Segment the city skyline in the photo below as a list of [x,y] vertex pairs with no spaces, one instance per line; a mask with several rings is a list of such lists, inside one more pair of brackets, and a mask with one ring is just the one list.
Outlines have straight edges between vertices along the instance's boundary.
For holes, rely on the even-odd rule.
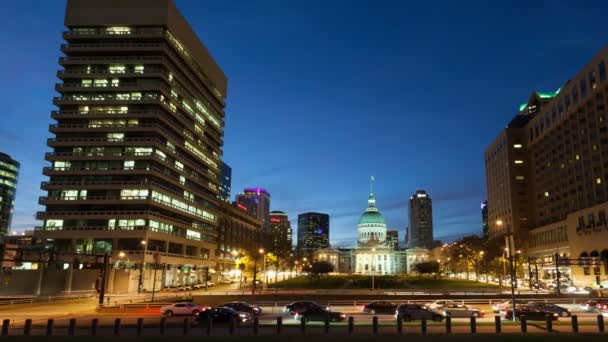
[[[555,90],[584,65],[605,43],[594,32],[602,32],[597,20],[585,21],[585,31],[571,31],[563,40],[545,41],[547,34],[559,36],[562,28],[542,25],[549,22],[548,16],[536,23],[527,23],[510,36],[499,36],[499,44],[489,42],[493,33],[507,32],[498,25],[514,25],[516,17],[510,9],[511,18],[494,26],[475,16],[491,9],[482,7],[468,15],[478,24],[489,25],[487,34],[478,33],[484,47],[493,50],[492,61],[486,61],[482,50],[469,41],[466,47],[457,47],[461,35],[474,35],[474,27],[456,25],[457,30],[445,37],[449,23],[438,26],[435,32],[426,32],[427,38],[445,44],[457,65],[444,70],[445,59],[436,57],[442,51],[417,42],[398,41],[397,37],[417,22],[391,29],[409,8],[401,8],[392,16],[387,5],[373,9],[386,15],[385,24],[368,17],[370,24],[382,25],[378,32],[388,31],[388,38],[377,41],[374,31],[360,38],[379,50],[378,55],[364,49],[353,39],[363,32],[355,30],[355,24],[369,9],[362,5],[346,9],[335,3],[319,13],[308,11],[290,12],[279,4],[273,9],[268,23],[252,27],[253,32],[243,33],[247,21],[222,33],[213,28],[226,20],[241,21],[247,16],[260,19],[263,12],[244,4],[237,8],[208,3],[198,8],[185,1],[175,1],[196,31],[226,70],[231,83],[228,101],[225,155],[227,163],[233,167],[233,190],[260,186],[274,194],[271,210],[283,210],[293,218],[306,211],[328,212],[332,223],[332,245],[351,244],[361,206],[359,198],[367,195],[364,185],[369,174],[378,176],[378,199],[389,222],[403,232],[407,221],[407,203],[410,193],[417,188],[424,188],[434,195],[436,238],[482,231],[478,205],[485,197],[483,150],[532,91]],[[42,15],[22,10],[34,4],[25,1],[6,9],[8,23],[17,26],[26,12],[31,25],[18,36],[8,37],[8,43],[15,47],[15,54],[0,57],[8,75],[15,83],[0,96],[8,106],[5,124],[0,130],[0,148],[22,164],[13,225],[14,230],[30,229],[42,223],[32,217],[40,209],[35,200],[44,193],[38,187],[43,178],[45,139],[50,138],[48,112],[54,108],[49,99],[55,94],[50,85],[55,82],[56,59],[62,55],[58,48],[65,1],[39,5]],[[553,19],[574,16],[574,27],[580,29],[583,17],[593,17],[593,13],[570,13],[559,4]],[[261,120],[268,121],[267,129],[277,134],[261,134],[259,142],[249,138],[252,130]],[[359,79],[352,76],[364,62],[387,65],[365,70]],[[545,44],[523,58],[518,54],[541,38]],[[321,122],[326,125],[313,136],[300,134],[300,128],[316,127]],[[263,153],[250,153],[263,148],[287,157],[266,160]],[[302,32],[301,25],[315,17],[320,23],[309,32]],[[265,71],[262,80],[266,92],[249,95]],[[445,84],[438,84],[440,72],[455,73]],[[418,152],[416,147],[437,136],[445,137],[440,145],[435,139]],[[306,51],[317,58],[307,64],[298,54]],[[264,36],[258,47],[252,46],[250,35]],[[252,53],[254,62],[243,63],[243,52]],[[280,75],[286,72],[298,72],[291,82]],[[527,41],[518,41],[526,31],[536,32]],[[447,7],[437,15],[445,15],[451,10],[466,11]],[[287,34],[298,34],[299,42],[287,38]],[[381,131],[371,131],[366,127],[370,126],[386,128]],[[23,127],[23,136],[9,127]],[[337,14],[343,14],[336,22],[327,22]],[[320,34],[331,32],[327,39],[318,39]],[[372,143],[360,137],[371,133]],[[423,10],[425,5],[417,5],[412,10]],[[284,33],[276,32],[275,27],[284,27]],[[359,81],[366,86],[352,85],[352,81]],[[588,39],[570,41],[580,35]],[[379,97],[370,102],[360,98]],[[281,20],[286,14],[292,23]],[[457,90],[461,82],[469,86]],[[277,38],[284,45],[274,46]],[[417,74],[416,65],[424,69]],[[473,138],[470,131],[480,133]],[[335,90],[348,85],[347,90]],[[429,150],[441,151],[430,155]],[[442,100],[428,105],[434,99]]]

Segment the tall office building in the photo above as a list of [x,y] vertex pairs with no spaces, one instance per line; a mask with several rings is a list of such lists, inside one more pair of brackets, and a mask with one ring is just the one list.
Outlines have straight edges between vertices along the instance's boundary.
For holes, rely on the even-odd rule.
[[223,162],[220,168],[220,185],[219,187],[220,193],[218,197],[221,200],[227,203],[231,203],[231,187],[232,171],[231,167],[227,164]]
[[388,246],[395,250],[399,250],[398,235],[398,230],[388,230],[386,233],[386,242]]
[[272,252],[281,257],[286,257],[290,255],[292,251],[292,230],[288,215],[281,211],[272,211],[269,216],[269,228],[268,232],[269,244],[269,251]]
[[[171,0],[68,0],[65,21],[64,43],[60,50],[66,55],[58,60],[63,69],[56,74],[61,81],[54,88],[61,94],[52,101],[59,108],[50,115],[57,123],[49,127],[55,136],[47,141],[52,151],[45,156],[52,165],[43,171],[50,180],[41,184],[49,195],[39,200],[47,209],[36,215],[44,224],[36,232],[37,238],[45,239],[57,253],[110,254],[112,262],[123,261],[131,265],[128,272],[111,272],[108,287],[110,291],[133,291],[198,282],[205,278],[203,273],[215,264],[211,258],[217,242],[219,180],[223,140],[224,114],[227,78]],[[166,268],[152,281],[151,264],[166,264]],[[134,287],[133,279],[140,279]]]
[[[606,159],[608,152],[608,82],[606,68],[608,61],[608,48],[604,48],[586,66],[553,93],[533,92],[525,103],[520,106],[513,121],[521,121],[515,128],[511,123],[485,151],[488,203],[488,215],[490,238],[512,233],[515,241],[515,248],[523,250],[536,260],[554,261],[549,267],[539,266],[540,278],[555,277],[555,254],[572,259],[593,260],[604,263],[608,262],[608,224],[606,216],[608,209],[608,163]],[[573,280],[576,286],[597,286],[601,282],[608,287],[608,268],[592,267],[580,260],[581,266],[560,265],[559,270],[562,276]]]
[[298,215],[297,247],[298,255],[303,256],[310,257],[315,249],[329,248],[329,215],[321,213],[309,212]]
[[409,206],[409,219],[408,242],[408,247],[412,248],[416,247],[429,248],[433,245],[433,228],[432,205],[432,200],[425,190],[418,190],[410,197]]
[[482,228],[482,235],[484,239],[485,240],[489,239],[489,232],[488,211],[488,202],[484,200],[481,204],[481,208]]
[[7,235],[10,233],[11,222],[14,209],[14,204],[18,177],[20,165],[17,161],[12,159],[9,155],[0,152],[0,237]]
[[261,188],[246,188],[244,191],[236,196],[236,204],[247,211],[251,215],[262,221],[262,226],[264,231],[267,231],[268,227],[270,202],[271,196],[269,192]]

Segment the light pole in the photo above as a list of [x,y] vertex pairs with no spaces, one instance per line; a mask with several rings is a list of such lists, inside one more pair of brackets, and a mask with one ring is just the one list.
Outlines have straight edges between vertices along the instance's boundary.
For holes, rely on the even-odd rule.
[[254,259],[253,282],[252,280],[252,295],[256,294],[255,293],[256,283],[257,272],[258,274],[257,265],[258,256],[264,254],[264,249],[260,248]]
[[146,265],[145,260],[147,252],[147,243],[144,239],[139,243],[142,245],[143,251],[142,259],[141,268],[139,276],[138,293],[144,292],[143,291],[143,274],[145,270]]
[[160,261],[159,247],[158,244],[155,248],[156,252],[154,256],[154,262],[155,260],[153,275],[153,280],[152,293],[151,302],[154,302],[156,287],[155,289],[156,281],[156,276],[157,268],[159,267]]

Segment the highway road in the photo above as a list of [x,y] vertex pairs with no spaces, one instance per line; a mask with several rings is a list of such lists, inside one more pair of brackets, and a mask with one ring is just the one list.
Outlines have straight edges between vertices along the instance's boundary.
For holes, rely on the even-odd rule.
[[[116,317],[121,319],[121,334],[134,336],[137,319],[143,317],[145,325],[144,334],[159,334],[161,318],[159,308],[121,309],[123,310],[97,312],[95,300],[79,300],[68,303],[29,305],[0,311],[0,319],[11,319],[9,334],[22,334],[25,320],[32,319],[32,334],[44,335],[48,318],[54,318],[54,334],[64,335],[68,333],[68,325],[71,318],[76,319],[77,324],[76,335],[89,335],[91,323],[94,318],[99,319],[99,334],[112,334]],[[260,318],[260,334],[276,334],[276,318],[280,316],[283,320],[283,334],[301,334],[299,323],[288,314],[282,313],[282,306],[262,306],[264,313]],[[332,311],[340,311],[353,318],[355,322],[354,334],[372,334],[372,315],[361,313],[360,306],[345,305],[332,307]],[[574,313],[578,316],[580,332],[597,332],[597,313],[576,312],[579,306],[570,305]],[[477,319],[477,333],[495,333],[494,315],[489,304],[475,306],[487,312],[486,316]],[[184,319],[192,321],[193,317],[172,317],[166,319],[166,335],[183,335]],[[377,315],[379,323],[379,334],[397,334],[396,321],[392,315]],[[471,333],[469,319],[452,318],[452,333]],[[561,318],[552,324],[555,332],[572,332],[571,322],[570,318]],[[332,334],[348,334],[347,322],[331,323],[330,330]],[[403,324],[403,333],[421,333],[421,322],[408,322]],[[325,331],[323,323],[308,323],[306,334],[323,334]],[[520,324],[502,320],[502,332],[520,332]],[[529,321],[528,333],[546,332],[545,323]],[[445,323],[428,322],[428,333],[445,333]],[[242,334],[252,334],[251,322],[240,325],[235,333]],[[206,329],[191,326],[188,322],[188,334],[206,334]],[[213,334],[229,334],[228,326],[218,326],[213,328]]]

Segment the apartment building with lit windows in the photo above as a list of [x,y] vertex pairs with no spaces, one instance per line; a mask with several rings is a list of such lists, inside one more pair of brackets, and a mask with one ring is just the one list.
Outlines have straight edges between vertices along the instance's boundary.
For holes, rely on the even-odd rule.
[[[223,141],[224,115],[227,78],[171,0],[68,0],[65,21],[64,43],[61,47],[64,56],[58,59],[62,69],[56,74],[60,81],[54,88],[60,95],[52,100],[58,108],[50,114],[56,122],[49,127],[54,136],[47,142],[52,151],[44,157],[52,164],[42,172],[50,178],[41,187],[49,193],[38,202],[47,208],[36,215],[44,224],[36,230],[36,238],[45,239],[58,255],[109,254],[113,264],[122,263],[122,269],[112,269],[108,286],[110,291],[126,292],[202,282],[216,264],[213,255],[217,245],[219,179]],[[152,268],[162,264],[164,268],[153,281]]]
[[10,232],[12,216],[13,216],[15,198],[20,165],[21,164],[8,155],[0,152],[0,237],[8,235]]
[[[608,82],[606,68],[608,61],[608,47],[603,49],[581,70],[556,91],[551,93],[533,93],[529,101],[521,105],[518,117],[525,117],[525,123],[513,131],[508,126],[486,151],[486,166],[490,235],[499,236],[511,227],[524,233],[526,238],[520,245],[534,259],[549,261],[539,270],[547,277],[556,277],[549,269],[555,269],[554,255],[576,261],[560,263],[560,267],[568,267],[561,274],[579,284],[591,285],[605,282],[608,286],[608,268],[588,266],[602,261],[608,262],[608,226],[605,213],[608,208],[608,115]],[[517,177],[522,177],[525,185],[521,186]],[[520,159],[524,164],[515,164]]]

